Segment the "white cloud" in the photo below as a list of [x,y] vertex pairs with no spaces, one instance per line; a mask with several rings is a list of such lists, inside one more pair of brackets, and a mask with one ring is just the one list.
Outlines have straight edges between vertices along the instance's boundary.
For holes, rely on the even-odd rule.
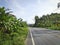
[[46,1],[42,0],[34,0],[36,1],[32,0],[34,1],[30,0],[29,1],[27,0],[23,1],[19,0],[21,1],[20,4],[18,0],[10,0],[9,2],[9,6],[13,11],[13,12],[17,17],[18,19],[20,17],[27,21],[29,23],[34,23],[34,17],[35,15],[42,16],[43,14],[47,14],[53,12],[53,10],[55,10],[58,2],[60,1],[58,0],[44,0]]

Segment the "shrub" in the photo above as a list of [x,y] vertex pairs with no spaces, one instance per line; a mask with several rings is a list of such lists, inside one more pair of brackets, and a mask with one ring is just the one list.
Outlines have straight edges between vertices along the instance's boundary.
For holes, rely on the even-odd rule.
[[8,12],[5,11],[7,10],[3,7],[0,7],[0,45],[24,45],[24,41],[27,35],[28,31],[26,22],[22,21],[20,17],[20,19],[18,19],[13,15]]

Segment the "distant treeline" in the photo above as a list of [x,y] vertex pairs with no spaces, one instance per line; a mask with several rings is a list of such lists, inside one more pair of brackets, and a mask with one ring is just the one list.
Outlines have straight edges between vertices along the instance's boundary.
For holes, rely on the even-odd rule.
[[36,27],[40,27],[53,29],[60,30],[60,14],[56,13],[52,13],[49,15],[50,14],[44,15],[43,16],[39,18],[38,16],[35,16],[35,24],[32,26]]

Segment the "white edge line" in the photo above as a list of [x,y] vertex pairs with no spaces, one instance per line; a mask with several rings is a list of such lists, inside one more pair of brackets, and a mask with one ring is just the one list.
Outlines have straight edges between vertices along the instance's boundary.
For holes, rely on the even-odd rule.
[[30,29],[31,40],[32,38],[32,44],[35,45],[35,44],[32,34]]

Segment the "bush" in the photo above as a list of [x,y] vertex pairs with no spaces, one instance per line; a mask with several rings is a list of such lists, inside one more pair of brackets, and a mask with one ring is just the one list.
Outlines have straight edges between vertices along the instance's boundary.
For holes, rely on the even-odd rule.
[[13,15],[8,12],[4,11],[7,10],[3,7],[0,7],[0,45],[24,45],[24,41],[27,35],[28,31],[26,22],[22,21],[20,17],[20,19],[18,19]]

